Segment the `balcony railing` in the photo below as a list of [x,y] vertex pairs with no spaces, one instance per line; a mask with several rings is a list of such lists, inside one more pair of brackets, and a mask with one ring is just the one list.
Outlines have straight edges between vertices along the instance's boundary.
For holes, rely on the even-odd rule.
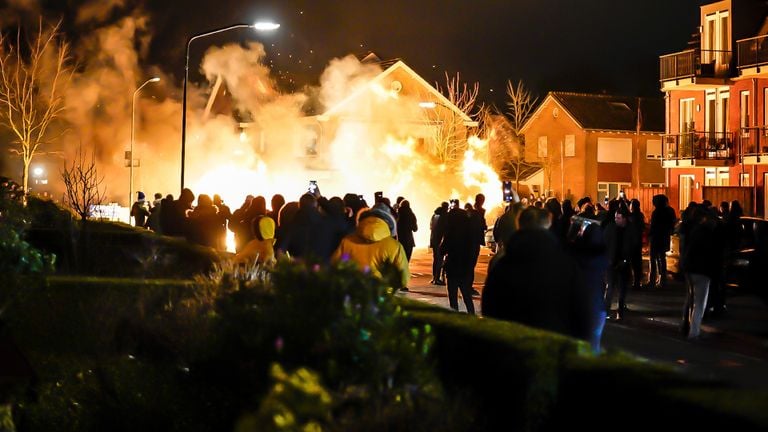
[[738,67],[741,68],[753,67],[768,64],[768,35],[764,35],[737,41],[738,63]]
[[727,132],[705,132],[695,131],[682,134],[672,135],[664,135],[663,140],[664,147],[663,152],[663,160],[669,160],[692,159],[715,160],[721,160],[732,159],[733,155],[733,133]]
[[745,156],[768,155],[768,126],[762,126],[760,127],[756,127],[740,128],[739,133],[739,139],[741,155]]
[[732,55],[731,51],[690,49],[685,51],[666,55],[660,57],[660,80],[663,81],[693,77],[724,77],[728,75]]

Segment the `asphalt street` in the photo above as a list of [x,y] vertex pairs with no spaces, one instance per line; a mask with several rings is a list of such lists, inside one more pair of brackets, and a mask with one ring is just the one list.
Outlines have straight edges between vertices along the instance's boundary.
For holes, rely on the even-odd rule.
[[[681,282],[672,282],[664,289],[630,291],[627,297],[629,312],[622,321],[609,320],[604,331],[602,342],[605,350],[621,349],[648,361],[660,362],[694,376],[726,382],[740,387],[760,389],[768,389],[768,307],[755,296],[734,292],[728,298],[728,313],[721,318],[705,320],[700,339],[693,341],[685,340],[679,332],[685,293]],[[430,285],[432,260],[431,252],[426,249],[415,249],[410,266],[412,276],[407,297],[448,308],[447,290],[444,286]],[[475,289],[481,293],[484,284],[490,254],[488,249],[483,248],[475,273]],[[481,315],[480,296],[476,295],[473,299],[477,311]],[[460,311],[464,312],[463,302],[459,299]]]

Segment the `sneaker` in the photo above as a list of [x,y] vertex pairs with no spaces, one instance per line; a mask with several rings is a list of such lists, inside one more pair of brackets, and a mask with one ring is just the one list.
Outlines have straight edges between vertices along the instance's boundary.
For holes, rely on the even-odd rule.
[[434,285],[436,285],[443,286],[447,284],[445,282],[441,280],[436,280],[438,281],[434,281]]

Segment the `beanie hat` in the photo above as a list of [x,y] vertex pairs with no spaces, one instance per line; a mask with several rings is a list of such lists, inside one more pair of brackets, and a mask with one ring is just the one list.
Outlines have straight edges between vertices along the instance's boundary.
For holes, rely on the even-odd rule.
[[145,194],[141,191],[139,191],[137,192],[138,196],[138,200],[144,200],[145,198]]

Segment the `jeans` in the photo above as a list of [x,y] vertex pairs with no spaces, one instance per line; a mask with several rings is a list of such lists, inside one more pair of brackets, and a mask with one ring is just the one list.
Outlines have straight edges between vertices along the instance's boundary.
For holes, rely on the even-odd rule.
[[692,273],[685,273],[686,281],[687,295],[683,311],[683,327],[689,327],[687,338],[694,338],[699,336],[703,316],[708,294],[710,282],[710,278],[702,274]]
[[464,263],[464,265],[458,266],[454,264],[449,268],[446,269],[447,286],[449,302],[451,308],[457,311],[459,310],[458,301],[458,291],[460,290],[466,307],[467,313],[474,315],[475,311],[472,295],[473,295],[472,287],[470,283],[470,274],[474,269],[469,267],[468,263]]
[[660,250],[656,250],[652,247],[650,254],[650,264],[649,285],[657,284],[657,275],[661,276],[658,285],[664,286],[666,282],[666,275],[667,271],[666,262],[666,251]]
[[433,281],[441,280],[442,276],[441,274],[443,269],[444,257],[440,252],[438,247],[432,247],[433,258],[432,273]]
[[606,312],[609,312],[612,304],[614,293],[618,287],[619,292],[618,307],[619,311],[622,312],[626,309],[626,296],[628,287],[630,267],[628,263],[623,263],[609,268],[607,272],[607,287],[605,295],[605,306]]

